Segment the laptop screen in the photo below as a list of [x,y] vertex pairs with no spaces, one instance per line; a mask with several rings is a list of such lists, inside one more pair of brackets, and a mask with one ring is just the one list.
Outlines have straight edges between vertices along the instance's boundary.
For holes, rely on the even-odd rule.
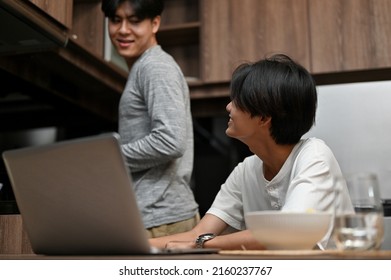
[[39,146],[7,151],[3,153],[5,164],[22,218],[34,252],[38,254],[146,254],[150,252],[150,247],[132,187],[132,182],[121,151],[118,133],[110,133],[65,141],[43,146]]

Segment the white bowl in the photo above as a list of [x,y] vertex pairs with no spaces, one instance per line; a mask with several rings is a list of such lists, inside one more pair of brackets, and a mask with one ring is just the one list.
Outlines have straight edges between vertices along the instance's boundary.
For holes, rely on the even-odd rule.
[[302,213],[274,211],[259,211],[255,212],[248,212],[245,216],[247,227],[258,241],[262,244],[269,250],[312,250],[316,245],[328,232],[330,226],[332,214],[326,212]]

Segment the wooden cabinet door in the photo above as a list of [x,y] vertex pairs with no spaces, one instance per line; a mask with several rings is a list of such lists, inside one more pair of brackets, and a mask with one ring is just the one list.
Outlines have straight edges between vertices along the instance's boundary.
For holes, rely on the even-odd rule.
[[73,18],[73,26],[71,32],[72,39],[74,39],[80,45],[87,49],[88,51],[97,55],[102,58],[104,54],[104,43],[105,21],[104,15],[101,9],[101,2],[96,0],[92,1],[79,1],[74,1]]
[[232,72],[241,62],[258,60],[273,53],[285,53],[306,67],[310,65],[307,0],[202,0],[201,5],[201,78],[206,82],[227,81],[231,79]]
[[50,0],[28,0],[62,24],[68,28],[72,28],[72,18],[73,0],[54,0],[56,1]]
[[390,67],[391,63],[391,1],[387,0],[309,0],[312,65],[311,69],[313,73],[322,73]]

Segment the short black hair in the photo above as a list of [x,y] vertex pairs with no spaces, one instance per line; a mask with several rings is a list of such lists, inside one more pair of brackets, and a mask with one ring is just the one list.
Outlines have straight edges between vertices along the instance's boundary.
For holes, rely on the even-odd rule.
[[317,94],[315,81],[309,72],[302,66],[294,61],[286,55],[282,54],[277,54],[267,58],[263,59],[253,63],[245,63],[241,65],[234,71],[230,86],[232,102],[241,110],[250,113],[251,116],[271,117],[271,126],[270,131],[271,135],[277,144],[294,144],[298,142],[305,133],[309,131],[315,122],[315,118],[317,105]]
[[109,18],[113,18],[119,5],[127,1],[131,4],[134,10],[136,16],[141,20],[148,18],[152,19],[157,16],[161,15],[164,9],[164,0],[102,0],[101,9],[105,15],[105,16]]

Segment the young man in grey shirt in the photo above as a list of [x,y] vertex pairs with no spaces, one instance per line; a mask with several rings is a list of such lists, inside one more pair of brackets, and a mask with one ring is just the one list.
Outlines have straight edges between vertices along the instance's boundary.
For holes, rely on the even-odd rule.
[[198,221],[198,207],[190,187],[190,183],[193,166],[193,130],[188,86],[181,70],[172,57],[164,51],[158,44],[155,36],[160,26],[160,16],[164,7],[163,1],[151,0],[102,0],[102,10],[108,18],[108,28],[110,39],[120,55],[124,57],[130,70],[129,76],[119,106],[119,131],[122,143],[122,149],[132,176],[136,195],[145,225],[152,237],[161,236],[192,229]]

